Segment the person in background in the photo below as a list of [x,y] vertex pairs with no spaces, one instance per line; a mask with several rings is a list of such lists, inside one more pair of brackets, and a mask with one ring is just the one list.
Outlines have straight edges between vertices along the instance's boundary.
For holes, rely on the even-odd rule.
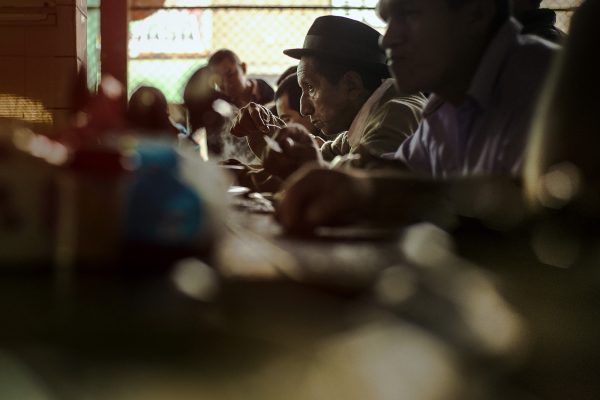
[[302,94],[302,90],[298,84],[296,72],[292,72],[292,73],[279,82],[275,95],[275,104],[277,111],[277,115],[285,124],[296,123],[305,127],[307,131],[316,136],[319,136],[320,132],[310,121],[310,117],[301,115],[300,110],[300,99]]
[[137,129],[147,132],[166,133],[176,136],[179,134],[186,134],[186,128],[173,122],[169,117],[168,104],[164,94],[157,88],[146,86],[139,86],[132,94],[129,100],[126,114],[126,118],[131,127]]
[[284,79],[293,74],[296,74],[297,72],[297,65],[295,65],[287,68],[278,78],[276,82],[277,87],[279,87]]
[[541,4],[541,0],[513,0],[513,13],[516,19],[523,25],[522,34],[532,34],[543,38],[555,43],[560,43],[565,39],[566,34],[556,27],[556,14],[553,10],[545,8],[540,8]]
[[[194,141],[199,129],[206,128],[206,137],[207,151],[210,155],[209,157],[218,161],[234,158],[247,164],[256,162],[256,158],[245,140],[228,135],[234,117],[237,111],[237,107],[229,102],[230,98],[216,88],[219,77],[208,65],[201,67],[192,74],[185,86],[183,97],[184,103],[188,116],[189,133],[188,137]],[[221,106],[215,108],[215,103]]]
[[[520,27],[510,16],[509,0],[379,0],[378,12],[388,26],[381,45],[386,49],[388,63],[398,88],[406,92],[417,91],[432,93],[423,114],[423,119],[415,134],[402,143],[395,156],[404,167],[405,171],[390,171],[346,172],[312,168],[301,171],[286,182],[278,209],[278,217],[285,229],[292,230],[311,230],[321,225],[361,220],[395,224],[419,220],[448,221],[465,214],[481,218],[507,211],[510,182],[520,174],[530,124],[537,98],[557,47],[533,36],[520,36]],[[480,196],[491,196],[498,206],[478,208]]]
[[[297,66],[290,66],[277,78],[276,82],[276,86],[278,89],[283,80],[292,74],[295,74],[297,70]],[[278,116],[278,112],[277,109],[276,104],[272,103],[267,107],[268,109],[273,115]],[[277,94],[277,89],[276,92]]]
[[274,96],[274,90],[266,81],[247,77],[247,66],[232,50],[226,49],[220,49],[211,55],[208,61],[209,67],[218,75],[219,79],[217,82],[218,89],[227,96],[230,102],[239,108],[243,107],[249,103],[254,102],[260,104],[266,104],[272,101]]
[[196,70],[190,77],[184,88],[183,101],[188,113],[188,123],[190,127],[190,131],[193,132],[200,128],[208,126],[218,126],[224,122],[218,115],[214,113],[213,105],[215,101],[220,100],[226,101],[227,97],[222,93],[215,89],[217,78],[215,74],[207,65]]

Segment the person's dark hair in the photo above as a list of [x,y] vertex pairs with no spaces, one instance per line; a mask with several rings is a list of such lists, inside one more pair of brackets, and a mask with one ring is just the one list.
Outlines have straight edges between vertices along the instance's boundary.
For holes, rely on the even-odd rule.
[[150,131],[157,130],[162,130],[166,128],[173,128],[169,119],[168,108],[168,104],[163,92],[156,88],[148,86],[139,86],[132,94],[128,103],[127,114],[127,119],[133,127]]
[[344,60],[338,60],[324,56],[311,55],[307,56],[314,60],[317,73],[323,76],[326,80],[332,84],[337,84],[345,73],[352,71],[358,73],[362,80],[363,84],[368,91],[372,93],[381,85],[382,80],[389,77],[389,71],[380,69],[367,64],[359,64],[355,62],[344,62]]
[[282,96],[287,94],[288,98],[289,107],[298,112],[300,112],[300,100],[302,93],[302,91],[297,81],[297,73],[292,74],[287,76],[283,80],[279,85],[275,94],[275,101]]
[[212,106],[217,99],[228,100],[224,95],[215,89],[215,81],[214,74],[208,66],[203,66],[193,73],[185,85],[183,97],[184,104],[188,111],[189,122],[192,132],[201,127],[207,125],[206,117],[214,112]]
[[535,8],[540,8],[541,6],[541,4],[542,0],[531,0],[532,6]]
[[219,49],[210,56],[208,60],[208,65],[216,65],[222,62],[223,60],[228,59],[233,61],[237,64],[241,64],[241,61],[237,54],[231,50],[227,49]]
[[295,74],[297,71],[297,66],[293,66],[289,67],[280,75],[276,81],[276,85],[279,86],[285,78],[286,78],[292,74]]
[[[495,0],[496,6],[496,15],[494,19],[493,27],[494,31],[498,29],[511,15],[511,0]],[[462,8],[466,3],[474,0],[446,0],[447,3],[450,9],[454,10]]]

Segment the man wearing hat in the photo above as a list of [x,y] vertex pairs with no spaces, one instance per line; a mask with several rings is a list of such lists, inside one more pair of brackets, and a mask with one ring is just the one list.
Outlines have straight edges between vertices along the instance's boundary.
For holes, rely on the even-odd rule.
[[[455,219],[454,213],[476,216],[482,219],[495,218],[494,222],[506,223],[517,208],[514,204],[519,195],[505,189],[504,183],[519,176],[531,119],[538,95],[557,47],[533,36],[519,34],[521,27],[510,15],[510,0],[379,0],[378,12],[387,25],[387,30],[381,42],[387,53],[389,66],[399,88],[406,91],[419,90],[432,94],[423,113],[423,119],[417,131],[400,146],[394,157],[405,167],[401,172],[351,173],[320,169],[306,170],[288,180],[278,211],[282,224],[289,229],[309,229],[352,217],[386,222],[429,219],[447,222]],[[488,203],[481,205],[484,197]]]
[[[316,19],[308,31],[302,48],[284,50],[285,54],[300,61],[298,67],[298,81],[302,91],[300,106],[301,114],[309,116],[312,123],[326,135],[339,134],[335,140],[324,142],[310,135],[306,129],[297,125],[284,126],[282,122],[271,116],[265,108],[252,104],[241,110],[231,132],[235,136],[246,136],[254,152],[263,158],[263,164],[270,172],[283,178],[308,161],[332,161],[335,157],[361,152],[377,155],[396,151],[400,143],[414,132],[420,120],[425,98],[420,94],[404,96],[399,96],[389,76],[384,53],[379,46],[380,34],[366,24],[341,16],[324,16]],[[267,148],[264,135],[271,136],[277,144]]]

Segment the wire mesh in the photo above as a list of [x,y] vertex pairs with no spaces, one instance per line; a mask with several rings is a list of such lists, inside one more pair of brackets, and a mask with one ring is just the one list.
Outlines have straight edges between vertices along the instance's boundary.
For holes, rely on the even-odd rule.
[[[129,53],[129,79],[128,86],[130,93],[142,84],[156,87],[163,91],[170,103],[180,103],[184,85],[195,70],[206,63],[208,56],[217,49],[226,48],[234,50],[247,65],[247,74],[273,82],[287,68],[297,62],[283,54],[281,50],[301,46],[306,32],[316,17],[329,14],[342,15],[365,22],[383,33],[385,25],[377,16],[375,10],[376,0],[305,0],[300,4],[292,0],[157,0],[145,3],[139,0],[132,5],[131,14],[135,19],[130,24]],[[99,0],[90,0],[88,15],[88,82],[92,88],[96,85],[99,71],[100,29]],[[554,9],[557,13],[557,26],[567,33],[571,16],[583,0],[543,0],[542,7]],[[144,3],[152,6],[139,6]]]

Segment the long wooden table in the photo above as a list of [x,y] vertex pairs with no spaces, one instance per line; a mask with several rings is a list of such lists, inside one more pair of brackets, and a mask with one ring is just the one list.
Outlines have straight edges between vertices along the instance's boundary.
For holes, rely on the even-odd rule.
[[[233,211],[225,234],[209,264],[192,259],[165,269],[162,273],[130,276],[115,274],[78,274],[65,282],[52,271],[5,275],[0,280],[0,316],[4,324],[0,333],[0,374],[8,384],[0,393],[17,393],[17,398],[39,398],[176,399],[199,398],[222,399],[418,399],[527,398],[529,392],[547,398],[564,398],[565,392],[587,399],[596,394],[590,369],[568,359],[567,349],[596,366],[598,351],[591,347],[598,323],[589,320],[600,301],[589,285],[582,296],[560,291],[581,284],[581,276],[566,283],[564,271],[546,270],[533,260],[522,241],[493,233],[457,232],[452,236],[426,223],[390,233],[362,228],[321,230],[319,238],[290,237],[283,234],[270,215]],[[566,328],[543,332],[552,325],[572,324]],[[587,330],[575,334],[569,328]],[[458,254],[468,255],[477,265]],[[564,362],[563,368],[551,364]]]

